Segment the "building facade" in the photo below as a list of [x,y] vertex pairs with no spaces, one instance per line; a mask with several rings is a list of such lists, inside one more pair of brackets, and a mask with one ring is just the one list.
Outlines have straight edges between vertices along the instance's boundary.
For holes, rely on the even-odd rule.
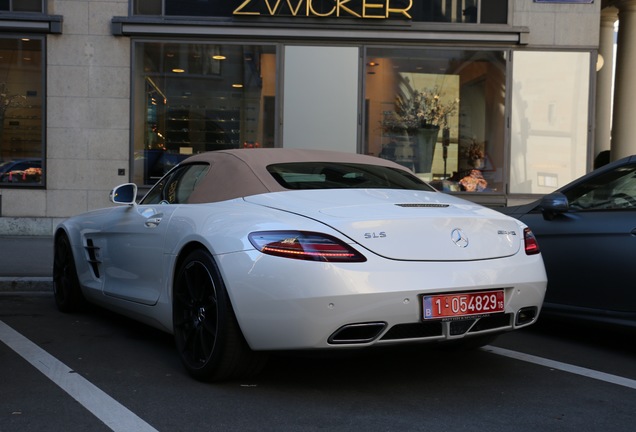
[[596,153],[595,143],[597,64],[601,24],[601,1],[587,0],[431,0],[0,0],[0,234],[49,235],[62,218],[109,205],[108,192],[118,184],[134,181],[142,190],[152,185],[166,171],[190,154],[228,148],[286,147],[327,149],[370,154],[403,164],[440,189],[491,206],[515,204],[552,191],[590,170]]

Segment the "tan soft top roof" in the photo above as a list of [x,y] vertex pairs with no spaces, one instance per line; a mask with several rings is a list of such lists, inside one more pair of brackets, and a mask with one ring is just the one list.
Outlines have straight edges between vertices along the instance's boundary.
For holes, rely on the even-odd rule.
[[335,162],[380,165],[392,167],[408,171],[402,166],[387,160],[371,156],[332,151],[276,148],[221,150],[195,155],[185,160],[181,165],[202,162],[209,163],[211,168],[205,178],[201,180],[199,184],[190,196],[188,203],[196,203],[215,202],[263,193],[282,191],[288,190],[278,183],[274,177],[266,170],[268,165],[281,163],[304,162]]

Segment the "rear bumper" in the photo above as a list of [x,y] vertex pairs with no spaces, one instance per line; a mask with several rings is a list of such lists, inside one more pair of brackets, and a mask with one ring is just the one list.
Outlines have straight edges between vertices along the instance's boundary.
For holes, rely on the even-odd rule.
[[[394,261],[373,257],[364,263],[336,264],[303,261],[267,256],[253,251],[217,257],[240,327],[251,348],[257,350],[334,348],[459,339],[463,337],[514,330],[532,324],[538,317],[544,297],[547,280],[540,255],[467,262],[414,262]],[[505,313],[456,321],[423,321],[422,316],[422,295],[489,290],[502,288],[505,293]]]

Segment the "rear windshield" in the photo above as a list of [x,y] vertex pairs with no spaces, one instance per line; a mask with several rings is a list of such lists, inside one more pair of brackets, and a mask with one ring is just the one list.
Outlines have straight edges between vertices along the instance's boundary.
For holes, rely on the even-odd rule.
[[405,189],[429,191],[436,190],[415,176],[406,171],[389,167],[373,165],[324,162],[298,162],[296,163],[285,163],[269,165],[267,168],[270,174],[284,187],[288,189],[325,189],[358,188],[364,189],[371,188]]

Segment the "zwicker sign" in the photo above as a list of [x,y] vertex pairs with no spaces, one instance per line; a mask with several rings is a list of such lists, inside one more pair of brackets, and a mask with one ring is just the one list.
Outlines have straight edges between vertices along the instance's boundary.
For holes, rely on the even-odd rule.
[[[245,0],[233,11],[233,15],[265,16],[288,15],[296,17],[339,17],[370,19],[384,19],[397,17],[411,19],[409,12],[413,4],[413,0],[404,1],[394,0],[334,0],[331,7],[319,6],[315,6],[316,0]],[[395,6],[396,1],[407,6]]]

